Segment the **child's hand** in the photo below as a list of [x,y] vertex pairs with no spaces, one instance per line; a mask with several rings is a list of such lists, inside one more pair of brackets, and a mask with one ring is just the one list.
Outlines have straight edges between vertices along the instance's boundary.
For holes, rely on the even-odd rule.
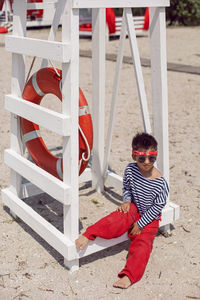
[[125,202],[117,208],[118,211],[126,213],[129,211],[130,207],[130,203],[129,202]]
[[136,235],[140,234],[142,230],[140,228],[137,224],[138,223],[134,223],[133,227],[130,233],[132,235]]

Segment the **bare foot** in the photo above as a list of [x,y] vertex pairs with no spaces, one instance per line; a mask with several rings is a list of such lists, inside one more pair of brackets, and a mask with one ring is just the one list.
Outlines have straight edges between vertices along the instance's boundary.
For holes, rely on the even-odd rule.
[[113,287],[119,288],[126,289],[132,284],[128,276],[124,275],[126,276],[124,276],[119,280],[113,284]]
[[87,245],[89,240],[85,236],[81,235],[75,242],[77,248],[80,248],[78,249],[83,250],[86,246]]

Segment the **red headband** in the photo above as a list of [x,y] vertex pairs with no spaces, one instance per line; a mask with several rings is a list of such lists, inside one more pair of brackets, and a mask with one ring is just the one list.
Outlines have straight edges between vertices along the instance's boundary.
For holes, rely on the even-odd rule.
[[144,156],[153,155],[157,156],[157,151],[147,152],[133,150],[133,154],[136,155]]

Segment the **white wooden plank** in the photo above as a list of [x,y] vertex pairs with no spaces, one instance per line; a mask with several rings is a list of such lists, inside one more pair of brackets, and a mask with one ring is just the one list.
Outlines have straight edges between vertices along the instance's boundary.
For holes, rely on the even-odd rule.
[[172,206],[167,206],[162,210],[161,221],[159,222],[159,226],[161,227],[174,222],[174,208],[170,207]]
[[73,260],[75,256],[77,256],[76,252],[76,248],[73,242],[70,240],[51,224],[42,217],[36,212],[28,205],[24,201],[19,198],[13,193],[11,188],[7,188],[2,190],[2,199],[3,203],[16,213],[17,216],[27,224],[38,234],[48,243],[62,255],[69,260]]
[[6,95],[5,98],[5,109],[6,109],[12,113],[29,120],[50,130],[58,134],[65,136],[69,136],[71,131],[71,121],[70,117],[56,112],[46,108],[14,96],[12,95]]
[[22,184],[22,188],[20,189],[22,189],[21,196],[22,200],[24,198],[26,198],[34,196],[41,194],[42,194],[45,192],[43,191],[36,186],[30,182],[25,182],[27,183]]
[[138,91],[138,95],[139,95],[141,109],[143,121],[144,128],[146,132],[151,133],[151,127],[149,114],[148,110],[148,106],[147,102],[145,89],[144,82],[141,65],[139,52],[137,44],[136,33],[134,26],[133,18],[131,9],[126,7],[125,11],[125,15],[127,22],[128,35],[129,37],[131,52],[133,60],[134,70],[135,68],[136,79]]
[[[79,13],[78,9],[72,9],[71,5],[71,1],[66,1],[66,5],[63,11],[62,22],[62,42],[69,42],[72,47],[70,65],[64,64],[62,66],[62,113],[71,116],[71,129],[72,129],[70,138],[64,137],[63,140],[63,181],[71,187],[71,205],[69,206],[64,205],[63,210],[63,220],[64,234],[71,240],[75,240],[79,234],[79,212],[78,175],[78,157],[79,153],[78,140],[78,120],[79,86]],[[78,269],[79,263],[78,259],[71,263],[66,260],[64,262],[66,267],[72,270]]]
[[117,57],[116,67],[114,80],[112,94],[112,98],[110,112],[109,122],[107,135],[106,140],[104,161],[103,170],[103,176],[105,175],[108,168],[110,153],[111,148],[113,131],[114,127],[114,123],[116,111],[117,102],[119,86],[120,76],[121,66],[122,68],[123,57],[124,47],[127,29],[126,28],[126,23],[124,13],[123,15],[122,24],[122,28],[121,28],[119,45]]
[[170,208],[171,206],[174,210],[174,220],[178,220],[180,216],[180,206],[170,201],[169,202]]
[[152,1],[146,0],[122,0],[124,1],[118,0],[73,0],[73,8],[103,8],[108,7],[112,8],[129,7],[165,7],[170,5],[170,1],[168,0],[150,0]]
[[150,8],[150,30],[151,60],[152,93],[153,112],[154,124],[154,134],[158,142],[158,154],[159,152],[157,163],[158,163],[158,167],[163,174],[167,181],[169,182],[169,152],[168,129],[168,101],[167,78],[167,70],[166,47],[166,31],[165,12],[165,8]]
[[93,128],[94,135],[93,144],[92,169],[92,186],[99,192],[104,190],[103,174],[104,152],[104,130],[105,108],[105,38],[106,34],[105,15],[105,8],[99,9],[93,9],[92,12],[92,76],[93,80],[92,85],[92,106]]
[[55,0],[51,0],[53,1],[45,1],[45,4],[44,1],[41,3],[27,3],[27,10],[40,9],[46,9],[44,8],[48,9],[48,6],[52,6],[52,5],[54,6],[60,3],[56,2],[55,4]]
[[108,170],[107,171],[107,175],[105,183],[107,186],[111,186],[115,188],[121,192],[122,190],[123,182],[123,178],[117,174],[112,172]]
[[116,245],[125,241],[129,238],[128,237],[127,233],[126,233],[121,236],[117,238],[109,239],[103,239],[98,237],[94,240],[96,241],[90,241],[85,249],[81,250],[78,251],[79,258],[87,256],[93,253],[95,253],[102,250],[112,246]]
[[60,202],[66,204],[64,205],[69,205],[71,202],[71,191],[69,186],[65,184],[60,180],[55,177],[20,155],[11,149],[7,149],[4,153],[4,160],[7,165],[16,172],[22,176],[48,194]]
[[42,9],[46,8],[45,7],[44,3],[27,3],[27,10]]
[[52,41],[43,40],[31,38],[22,37],[7,35],[5,39],[5,47],[7,51],[14,53],[40,57],[48,59],[66,63],[69,62],[70,58],[71,48],[68,43],[64,43]]
[[[21,96],[24,87],[25,77],[25,60],[23,55],[14,53],[12,55],[12,60],[11,83],[11,92],[17,96]],[[13,34],[19,36],[24,37],[26,34],[26,0],[22,0],[16,4],[17,0],[13,2]],[[10,128],[11,135],[10,139],[11,149],[22,155],[23,152],[23,145],[21,140],[20,121],[19,117],[11,113],[11,130]],[[13,188],[13,191],[17,196],[21,197],[21,183],[22,179],[20,175],[11,169],[10,176],[10,183]],[[12,211],[11,212],[13,215]]]
[[[48,40],[50,41],[54,41],[56,36],[56,34],[58,27],[61,22],[61,17],[63,13],[66,3],[66,1],[64,0],[60,0],[59,3],[59,5],[56,5],[56,9],[54,14],[53,19],[49,33]],[[49,60],[43,59],[41,64],[41,68],[43,68],[48,66],[48,61]],[[49,9],[50,8],[46,9],[49,13]],[[45,18],[45,15],[44,16]]]

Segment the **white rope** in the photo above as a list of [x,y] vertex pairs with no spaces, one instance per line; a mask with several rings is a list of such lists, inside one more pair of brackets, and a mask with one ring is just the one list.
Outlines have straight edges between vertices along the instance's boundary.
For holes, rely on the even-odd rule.
[[90,148],[87,140],[80,126],[81,125],[78,125],[79,129],[80,132],[84,140],[87,147],[88,156],[89,157],[85,158],[85,151],[82,155],[82,160],[87,161],[89,160],[91,152],[90,154]]
[[60,78],[61,76],[58,72],[54,65],[53,64],[51,60],[49,60],[49,61],[51,65],[54,69],[56,73]]
[[[87,149],[88,156],[85,159],[85,154],[86,152],[83,153],[81,158],[79,166],[79,170],[80,170],[82,162],[83,161],[88,161],[90,157],[91,153],[89,145],[87,140],[79,124],[78,126],[79,130],[85,142]],[[54,65],[53,64],[51,60],[49,60],[49,61],[51,65],[54,69],[56,73],[60,78],[61,76],[58,72]]]
[[34,64],[35,62],[36,57],[35,55],[32,61],[31,65],[29,69],[29,71],[26,78],[25,85],[25,87],[27,83],[31,72]]
[[83,159],[81,158],[79,165],[79,173],[80,171]]

